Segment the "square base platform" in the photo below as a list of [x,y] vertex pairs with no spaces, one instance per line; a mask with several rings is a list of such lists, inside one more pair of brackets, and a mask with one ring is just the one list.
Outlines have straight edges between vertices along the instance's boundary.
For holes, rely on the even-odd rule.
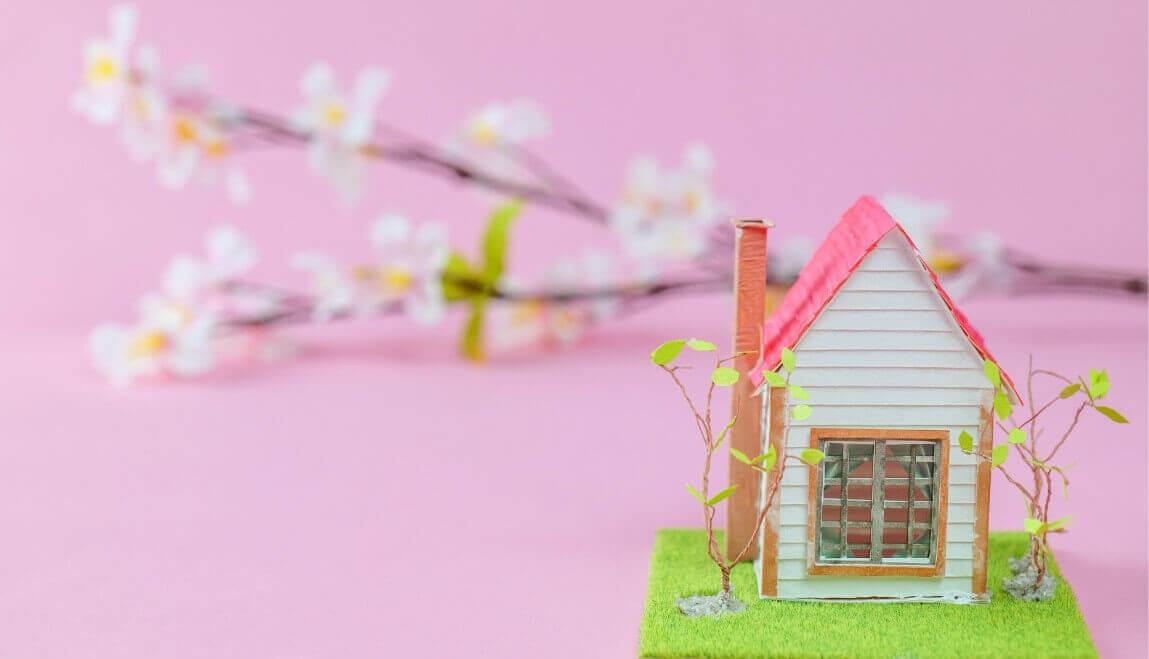
[[719,572],[705,554],[705,536],[702,530],[666,529],[657,532],[651,561],[648,591],[640,634],[639,654],[643,657],[673,658],[850,657],[1094,657],[1098,656],[1070,586],[1051,561],[1051,573],[1059,578],[1055,599],[1047,602],[1020,602],[1002,591],[1001,582],[1008,574],[1007,558],[1025,553],[1029,536],[1016,532],[995,532],[990,535],[988,573],[992,599],[988,604],[795,602],[759,599],[751,564],[742,562],[731,575],[735,594],[748,605],[745,612],[713,618],[688,618],[677,611],[676,598],[696,594],[713,594],[719,587]]

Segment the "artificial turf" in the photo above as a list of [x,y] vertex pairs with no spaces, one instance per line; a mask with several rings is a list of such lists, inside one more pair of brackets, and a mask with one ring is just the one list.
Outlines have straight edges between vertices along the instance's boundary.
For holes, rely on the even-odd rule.
[[1008,573],[1007,558],[1026,552],[1027,535],[1009,532],[990,533],[988,577],[993,592],[990,604],[959,605],[936,603],[842,603],[763,600],[756,597],[756,582],[749,562],[738,565],[731,576],[735,592],[749,606],[745,612],[713,618],[689,618],[678,612],[675,602],[679,596],[714,593],[718,588],[719,572],[705,555],[705,536],[701,530],[665,529],[657,533],[651,563],[647,598],[641,626],[639,654],[643,657],[753,658],[760,657],[1091,657],[1098,656],[1069,584],[1062,580],[1055,564],[1050,570],[1060,578],[1054,600],[1046,602],[1024,602],[1013,599],[999,587]]

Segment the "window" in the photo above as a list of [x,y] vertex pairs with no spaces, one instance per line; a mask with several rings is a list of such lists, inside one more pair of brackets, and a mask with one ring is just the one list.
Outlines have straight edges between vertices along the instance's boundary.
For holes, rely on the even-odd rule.
[[816,429],[811,429],[811,445],[825,452],[825,460],[811,468],[810,520],[814,551],[808,562],[811,574],[939,575],[944,557],[945,467],[948,463],[948,432],[931,430],[847,429]]

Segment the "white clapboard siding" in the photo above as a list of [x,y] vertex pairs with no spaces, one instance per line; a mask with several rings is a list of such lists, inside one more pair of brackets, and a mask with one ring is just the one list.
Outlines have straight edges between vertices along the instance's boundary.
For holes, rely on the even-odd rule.
[[[877,352],[841,350],[823,350],[819,351],[805,350],[803,356],[803,366],[807,368],[818,367],[830,367],[845,368],[854,367],[887,368],[891,367],[891,360],[886,352]],[[942,368],[966,368],[969,364],[969,354],[960,350],[905,350],[898,355],[899,360],[893,367]]]
[[892,399],[905,406],[931,405],[980,405],[985,389],[980,388],[910,387],[872,387],[804,386],[810,396],[809,405],[863,405],[870,406],[887,404]]
[[860,309],[827,309],[818,320],[819,330],[839,330],[888,331],[892,320],[897,322],[896,328],[900,331],[948,332],[950,328],[949,319],[937,309],[909,310],[896,311],[873,309],[858,310]]
[[860,578],[838,577],[816,577],[803,580],[778,580],[778,598],[783,599],[851,598],[935,597],[962,601],[970,595],[973,580],[969,577],[947,577],[943,578],[927,579],[904,577],[868,577]]
[[981,360],[953,319],[901,234],[895,231],[865,258],[794,348],[798,364],[791,381],[806,388],[810,400],[789,400],[790,405],[809,404],[813,411],[807,419],[789,422],[785,444],[791,456],[810,446],[810,429],[823,427],[946,430],[949,434],[948,493],[945,578],[881,577],[813,577],[807,575],[808,485],[812,471],[804,465],[788,463],[775,505],[779,507],[778,597],[786,598],[853,597],[955,597],[971,594],[977,471],[977,458],[961,452],[957,439],[964,430],[977,438],[984,397],[991,388],[982,371]]
[[815,323],[802,338],[803,346],[811,350],[867,351],[880,350],[884,352],[900,350],[963,350],[965,339],[946,332],[927,332],[899,331],[895,329],[890,331],[854,332],[818,329]]
[[[791,383],[805,386],[921,387],[939,388],[944,387],[988,387],[982,368],[954,368],[944,369],[902,366],[895,364],[885,367],[832,367],[804,366],[799,360],[799,365],[791,379]],[[898,404],[891,400],[890,405]]]
[[836,310],[853,309],[906,310],[943,309],[940,299],[930,291],[875,291],[853,290],[853,291],[839,291],[836,301]]

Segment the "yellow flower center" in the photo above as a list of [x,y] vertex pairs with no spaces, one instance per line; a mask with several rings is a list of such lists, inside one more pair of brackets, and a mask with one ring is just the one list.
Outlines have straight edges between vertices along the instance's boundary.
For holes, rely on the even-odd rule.
[[531,324],[538,321],[542,317],[544,310],[544,304],[540,301],[535,300],[516,304],[510,315],[510,319],[513,324],[520,325],[524,325]]
[[476,123],[472,130],[472,138],[475,143],[483,147],[490,147],[495,144],[498,138],[497,131],[486,121]]
[[687,211],[691,213],[697,212],[701,206],[701,194],[696,190],[688,190],[683,197],[683,204]]
[[174,118],[172,124],[172,132],[177,142],[186,144],[195,142],[198,136],[198,132],[195,124],[191,118],[183,115]]
[[337,127],[343,123],[347,115],[347,110],[341,102],[333,101],[326,104],[323,108],[321,114],[323,122],[329,127]]
[[410,271],[402,268],[392,266],[383,268],[378,272],[378,284],[383,291],[392,294],[401,294],[411,289],[414,282],[414,277]]
[[961,254],[953,251],[941,249],[936,249],[931,251],[927,259],[933,270],[939,274],[949,274],[961,270],[965,263]]
[[220,158],[227,155],[229,148],[227,142],[221,138],[217,137],[207,141],[204,145],[204,151],[209,157]]
[[95,57],[89,64],[87,70],[87,77],[90,83],[95,84],[100,84],[109,82],[119,76],[119,67],[118,63],[114,58],[107,54],[103,54]]
[[161,352],[168,347],[170,341],[167,335],[157,330],[153,330],[139,335],[129,344],[128,352],[131,357],[139,358],[153,356]]

